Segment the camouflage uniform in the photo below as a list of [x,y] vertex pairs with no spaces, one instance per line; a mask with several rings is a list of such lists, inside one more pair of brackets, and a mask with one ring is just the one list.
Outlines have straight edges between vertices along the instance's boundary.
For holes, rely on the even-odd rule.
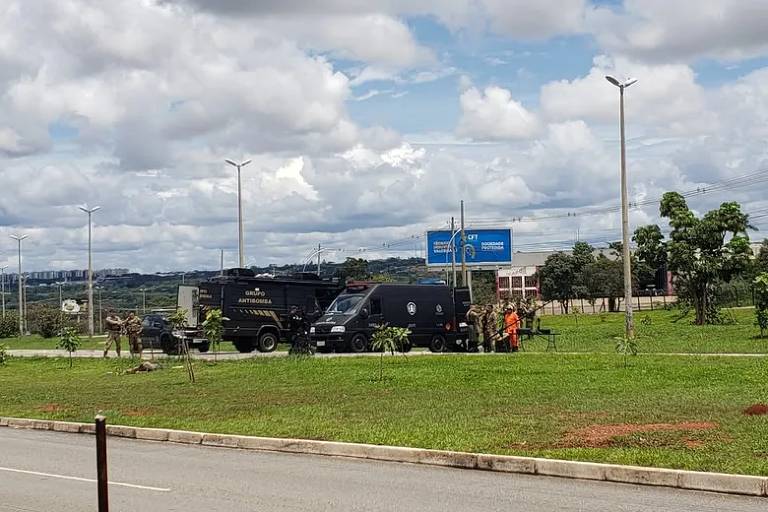
[[129,349],[132,355],[137,354],[140,358],[141,356],[143,348],[140,335],[142,331],[142,320],[131,312],[125,322],[125,327],[129,343]]
[[479,333],[482,327],[483,312],[480,307],[476,305],[472,305],[466,315],[466,318],[468,326],[469,341],[468,350],[471,351],[476,352],[479,345]]
[[498,324],[497,315],[493,306],[491,305],[487,305],[484,312],[482,320],[483,342],[483,346],[484,352],[491,352],[493,349],[493,341],[496,339],[497,335]]
[[121,332],[123,323],[119,317],[113,312],[106,317],[106,327],[108,335],[104,351],[104,357],[107,357],[109,350],[113,343],[115,344],[115,349],[118,356],[119,357],[121,353]]

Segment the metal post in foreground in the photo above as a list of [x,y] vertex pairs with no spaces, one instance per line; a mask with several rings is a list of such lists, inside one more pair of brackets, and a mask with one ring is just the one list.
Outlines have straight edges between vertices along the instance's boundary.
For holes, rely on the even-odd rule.
[[239,268],[245,268],[244,240],[243,221],[242,207],[241,190],[241,168],[252,162],[250,159],[240,163],[237,163],[230,159],[226,159],[225,162],[237,168],[237,188],[238,210],[238,228],[239,262]]
[[0,269],[0,282],[2,298],[2,318],[5,318],[6,314],[5,301],[5,271],[9,266],[2,266]]
[[635,83],[638,79],[629,79],[623,82],[619,82],[615,77],[609,75],[605,77],[610,83],[618,87],[620,92],[620,126],[621,148],[621,176],[622,236],[623,252],[622,250],[623,263],[625,302],[625,336],[628,340],[634,338],[634,325],[632,309],[632,282],[629,240],[628,201],[626,164],[626,147],[624,113],[624,89]]
[[90,209],[86,206],[79,207],[79,209],[88,215],[88,287],[87,291],[88,305],[88,328],[89,338],[92,338],[94,334],[94,317],[93,284],[92,244],[92,214],[100,209],[99,205]]
[[28,237],[28,235],[10,235],[10,237],[18,242],[18,273],[17,277],[18,283],[18,293],[19,335],[24,337],[24,309],[23,286],[22,254],[22,241]]
[[457,275],[456,264],[455,243],[454,239],[455,235],[455,221],[454,217],[451,217],[451,242],[448,248],[451,252],[451,261],[452,287],[455,289],[457,286]]
[[106,433],[106,418],[99,414],[95,419],[96,444],[97,466],[98,505],[98,512],[108,512],[109,508],[108,489],[108,483]]

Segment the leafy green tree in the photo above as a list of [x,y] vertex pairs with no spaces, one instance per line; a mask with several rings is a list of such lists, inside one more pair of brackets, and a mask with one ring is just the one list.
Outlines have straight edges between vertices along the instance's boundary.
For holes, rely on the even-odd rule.
[[73,327],[65,327],[61,331],[59,340],[56,347],[66,350],[69,354],[69,365],[72,369],[73,362],[72,357],[72,353],[76,351],[81,345],[81,340],[77,329]]
[[38,305],[29,309],[29,319],[31,332],[38,334],[44,338],[52,338],[59,335],[60,331],[63,326],[61,311],[56,307],[48,305]]
[[575,297],[590,298],[590,290],[584,280],[584,269],[595,262],[594,249],[590,244],[582,241],[575,242],[572,252],[571,259],[576,277],[574,284],[573,293]]
[[562,252],[557,252],[547,257],[543,266],[538,270],[537,274],[541,289],[542,298],[547,301],[555,300],[559,302],[567,314],[571,300],[574,296],[574,287],[577,282],[577,275],[573,257]]
[[728,202],[698,218],[689,208],[683,196],[676,192],[667,192],[661,200],[660,214],[668,219],[672,229],[667,247],[669,268],[672,272],[678,297],[692,306],[696,313],[695,324],[700,325],[719,322],[719,311],[715,289],[720,282],[728,282],[749,268],[751,253],[747,231],[750,227],[747,214],[742,213],[738,203]]
[[623,274],[623,262],[619,259],[610,259],[601,253],[594,261],[583,268],[581,272],[580,280],[586,288],[589,299],[592,303],[599,298],[609,298],[609,311],[613,312],[617,310],[617,300],[623,297],[624,293]]
[[755,260],[755,270],[757,274],[765,272],[768,272],[768,239],[764,239],[759,250]]
[[362,258],[358,258],[348,257],[342,266],[340,274],[343,280],[364,280],[369,278],[368,261]]
[[6,314],[4,317],[0,316],[0,338],[6,338],[15,337],[19,335],[19,323],[17,314],[10,312],[6,312]]
[[224,328],[223,323],[225,319],[220,309],[216,308],[207,311],[205,320],[202,324],[203,330],[207,340],[210,342],[214,349],[214,361],[216,360],[219,347],[223,337]]
[[372,337],[371,343],[371,347],[375,350],[381,351],[379,370],[379,381],[383,380],[383,357],[387,351],[393,355],[398,351],[402,351],[405,346],[410,342],[409,337],[411,332],[408,328],[392,327],[385,325],[381,325],[375,331]]
[[761,272],[756,278],[754,282],[756,322],[760,329],[760,336],[764,337],[768,328],[768,272]]

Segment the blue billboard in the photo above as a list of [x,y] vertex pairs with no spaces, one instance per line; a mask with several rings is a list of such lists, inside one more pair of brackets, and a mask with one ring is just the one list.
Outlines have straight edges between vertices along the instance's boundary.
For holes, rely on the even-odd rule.
[[[466,241],[465,251],[467,265],[474,266],[494,266],[508,265],[512,264],[512,229],[465,229]],[[427,266],[446,266],[451,264],[451,246],[455,251],[457,264],[461,263],[461,236],[459,232],[453,236],[449,230],[443,231],[428,231],[426,238],[426,260]]]

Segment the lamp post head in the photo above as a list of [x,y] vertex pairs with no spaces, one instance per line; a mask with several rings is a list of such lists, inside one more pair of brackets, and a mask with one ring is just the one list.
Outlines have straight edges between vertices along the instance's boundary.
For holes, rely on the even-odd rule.
[[620,82],[618,79],[611,75],[606,75],[605,77],[607,81],[614,85],[622,90],[632,85],[639,80],[636,78],[627,78],[624,82]]
[[25,239],[28,238],[29,235],[23,234],[25,235],[20,235],[14,234],[9,237],[20,242]]
[[251,159],[246,160],[240,163],[239,164],[234,161],[230,159],[225,159],[225,162],[235,167],[239,168],[245,166],[250,163],[251,163]]

